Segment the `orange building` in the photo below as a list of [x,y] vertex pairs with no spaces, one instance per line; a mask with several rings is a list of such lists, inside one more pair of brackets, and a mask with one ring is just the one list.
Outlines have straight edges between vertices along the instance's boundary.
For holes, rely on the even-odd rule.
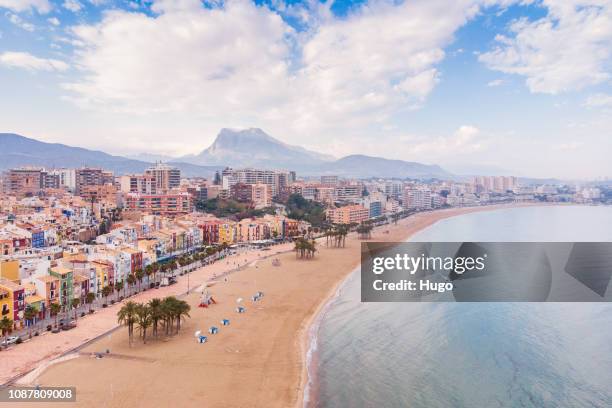
[[336,208],[331,208],[326,211],[327,217],[329,221],[335,224],[340,224],[361,223],[369,218],[369,210],[361,205],[350,205],[342,207]]

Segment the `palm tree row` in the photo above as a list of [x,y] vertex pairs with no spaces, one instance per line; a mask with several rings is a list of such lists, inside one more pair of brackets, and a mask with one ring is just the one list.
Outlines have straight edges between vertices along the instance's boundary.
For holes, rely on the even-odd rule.
[[358,234],[360,239],[367,239],[371,238],[371,231],[373,230],[373,226],[372,223],[367,223],[365,222],[358,226],[356,230]]
[[147,331],[151,327],[153,336],[157,338],[159,334],[159,328],[162,327],[166,336],[171,336],[180,332],[181,321],[189,316],[190,307],[188,303],[173,296],[162,299],[155,298],[145,304],[129,301],[117,312],[118,322],[128,328],[128,332],[129,344],[132,345],[134,329],[136,325],[139,329],[140,337],[146,345]]
[[331,244],[335,247],[344,247],[345,245],[346,238],[350,229],[350,225],[346,224],[336,224],[332,228],[325,231],[326,243],[327,247]]
[[316,243],[314,239],[309,241],[305,238],[301,237],[295,240],[295,245],[296,257],[305,258],[313,258],[316,251]]
[[151,263],[143,269],[137,269],[132,273],[130,273],[124,281],[119,281],[115,283],[111,283],[101,289],[101,294],[104,299],[106,304],[109,296],[116,291],[118,297],[123,290],[123,297],[127,297],[127,292],[136,285],[139,292],[141,290],[141,286],[145,276],[148,276],[151,287],[158,282],[158,273],[162,273],[164,277],[168,273],[174,273],[179,267],[184,268],[198,262],[200,264],[208,258],[216,253],[221,252],[227,249],[227,245],[223,244],[216,247],[199,247],[192,255],[185,254],[169,262],[162,263],[158,262]]

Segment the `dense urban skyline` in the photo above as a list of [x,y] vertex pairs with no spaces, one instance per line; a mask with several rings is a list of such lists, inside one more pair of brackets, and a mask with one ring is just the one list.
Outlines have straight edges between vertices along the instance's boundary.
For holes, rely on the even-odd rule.
[[260,127],[285,142],[340,156],[358,153],[437,164],[456,172],[478,174],[483,167],[502,169],[508,173],[535,177],[594,178],[612,175],[608,153],[612,148],[610,65],[612,52],[612,7],[609,1],[502,1],[314,2],[297,3],[232,1],[221,3],[196,1],[0,0],[0,88],[12,97],[0,101],[2,129],[47,141],[58,142],[127,155],[142,152],[175,156],[196,153],[208,146],[222,127]]

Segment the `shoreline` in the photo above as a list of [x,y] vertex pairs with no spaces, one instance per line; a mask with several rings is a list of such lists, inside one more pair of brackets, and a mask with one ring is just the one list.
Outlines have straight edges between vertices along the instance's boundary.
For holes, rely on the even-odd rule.
[[[319,333],[321,323],[324,318],[325,312],[339,295],[342,288],[353,275],[358,272],[359,261],[357,267],[353,269],[345,276],[329,291],[312,316],[306,318],[305,328],[298,333],[303,366],[295,408],[308,408],[315,405],[317,396],[311,392],[317,388],[316,371],[316,354],[318,349]],[[403,242],[423,230],[444,219],[472,213],[526,207],[559,205],[547,203],[512,203],[486,206],[453,208],[415,214],[417,216],[438,215],[432,217],[423,225],[413,230],[408,229],[397,242]],[[408,223],[415,216],[410,216],[399,221],[397,226]],[[377,228],[392,226],[387,224]]]
[[[313,259],[301,260],[289,251],[274,251],[266,257],[256,253],[239,255],[241,269],[231,273],[226,283],[218,272],[215,280],[211,270],[192,272],[192,289],[213,279],[212,293],[219,304],[207,309],[198,308],[199,294],[194,290],[183,298],[192,305],[191,318],[186,320],[180,335],[152,340],[145,345],[139,342],[133,347],[128,347],[126,330],[118,330],[83,347],[80,357],[48,366],[35,381],[43,386],[75,385],[79,391],[79,405],[92,406],[104,395],[110,406],[127,406],[133,404],[181,404],[185,406],[200,406],[203,401],[212,406],[260,406],[273,407],[304,406],[309,379],[308,363],[311,334],[316,335],[317,321],[324,316],[325,309],[359,265],[361,242],[353,232],[346,240],[346,248],[326,247],[324,238],[318,240],[317,256]],[[445,218],[476,212],[530,206],[517,204],[480,207],[455,208],[419,213],[394,223],[375,228],[371,241],[401,242],[416,233]],[[194,342],[192,333],[231,316],[232,324],[213,337],[204,346]],[[247,314],[235,315],[235,300],[240,297],[246,299],[258,289],[267,294],[261,303],[247,302]],[[87,358],[84,354],[107,349],[113,350],[107,358],[97,359]],[[137,380],[145,371],[147,375],[147,387]],[[231,265],[224,262],[216,267],[227,272]],[[281,265],[274,265],[271,258],[279,258]],[[310,400],[315,402],[317,394],[311,391]],[[315,349],[311,358],[317,359]],[[248,256],[249,262],[243,263]]]

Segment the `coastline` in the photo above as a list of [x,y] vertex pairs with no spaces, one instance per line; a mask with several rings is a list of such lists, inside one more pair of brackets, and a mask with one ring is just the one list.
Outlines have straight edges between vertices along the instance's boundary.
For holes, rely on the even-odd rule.
[[[340,280],[336,284],[323,299],[312,316],[306,318],[305,327],[298,333],[303,364],[298,395],[295,408],[307,408],[316,406],[316,395],[312,395],[313,385],[315,390],[317,385],[315,366],[318,347],[318,332],[326,311],[338,296],[343,287],[353,274],[358,273],[358,265]],[[550,206],[550,203],[522,203],[520,204],[505,204],[477,207],[454,208],[421,213],[415,215],[399,221],[397,227],[405,226],[416,217],[426,215],[427,219],[425,223],[414,228],[407,228],[399,238],[394,240],[382,240],[380,241],[404,242],[417,233],[444,219],[476,212],[492,211],[504,209],[539,206]],[[374,238],[366,241],[376,241]]]
[[[199,293],[192,292],[184,298],[192,305],[191,318],[186,321],[180,335],[152,341],[145,345],[139,342],[133,347],[128,347],[126,330],[120,330],[104,336],[83,348],[79,357],[52,365],[33,381],[44,386],[72,385],[77,387],[79,394],[77,405],[92,406],[104,395],[110,407],[149,403],[200,406],[203,400],[210,406],[260,406],[273,407],[302,406],[309,379],[307,363],[310,333],[327,305],[358,266],[361,241],[352,233],[347,239],[346,248],[327,248],[324,239],[319,241],[319,250],[313,260],[298,260],[293,253],[269,254],[282,260],[281,267],[274,266],[271,259],[251,254],[253,259],[238,271],[229,275],[229,281],[217,280],[211,291],[220,304],[208,309],[198,309]],[[519,207],[528,205],[501,205],[495,206],[446,209],[416,214],[398,222],[376,228],[372,235],[374,241],[400,242],[442,219],[472,212]],[[210,339],[204,346],[195,343],[192,333],[196,330],[206,329],[208,325],[228,317],[232,318],[232,324]],[[235,315],[235,299],[242,297],[248,299],[258,289],[267,294],[262,302],[246,304],[247,314]],[[211,273],[191,274],[194,289],[207,280]],[[111,349],[110,358],[94,359],[87,355],[105,349]],[[147,386],[138,380],[147,372]]]

